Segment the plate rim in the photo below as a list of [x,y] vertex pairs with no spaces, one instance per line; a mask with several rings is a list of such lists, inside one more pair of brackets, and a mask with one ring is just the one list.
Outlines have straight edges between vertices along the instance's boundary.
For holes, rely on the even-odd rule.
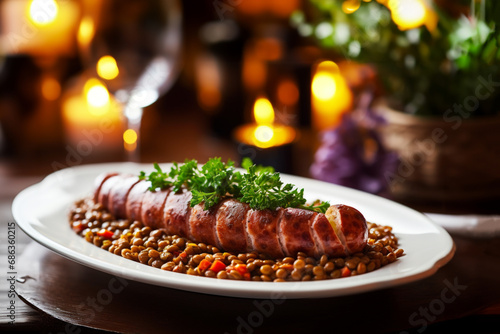
[[[94,169],[104,172],[106,168],[127,169],[151,168],[153,164],[124,162],[85,164],[59,170],[48,175],[39,182],[24,189],[15,196],[12,205],[12,212],[17,225],[31,238],[45,247],[66,258],[91,268],[124,278],[148,284],[194,292],[232,297],[249,298],[276,298],[280,296],[291,299],[304,298],[320,298],[333,297],[361,293],[409,283],[431,276],[452,259],[456,250],[456,246],[450,235],[440,226],[433,222],[424,214],[406,206],[382,197],[345,187],[299,176],[280,173],[288,182],[294,180],[314,184],[318,186],[327,186],[353,194],[361,194],[362,196],[382,201],[405,210],[437,230],[439,236],[448,239],[449,247],[443,248],[437,258],[415,272],[390,279],[378,279],[360,283],[369,273],[354,277],[345,278],[356,284],[340,284],[343,288],[325,289],[317,288],[327,281],[303,282],[282,282],[278,283],[245,281],[219,280],[161,271],[166,278],[159,279],[159,275],[149,274],[151,270],[159,271],[159,269],[139,264],[147,268],[141,268],[140,273],[147,272],[146,276],[138,275],[137,270],[130,271],[131,264],[140,265],[133,261],[120,270],[115,263],[111,265],[102,259],[105,254],[109,255],[112,262],[120,262],[115,260],[127,260],[96,247],[75,234],[81,242],[103,252],[99,258],[94,258],[58,243],[34,228],[33,224],[44,224],[35,217],[30,217],[26,210],[22,210],[23,202],[38,191],[45,185],[65,173],[87,171]],[[166,165],[171,163],[166,162],[159,165]],[[245,289],[240,288],[243,283]],[[68,231],[71,231],[68,224]]]

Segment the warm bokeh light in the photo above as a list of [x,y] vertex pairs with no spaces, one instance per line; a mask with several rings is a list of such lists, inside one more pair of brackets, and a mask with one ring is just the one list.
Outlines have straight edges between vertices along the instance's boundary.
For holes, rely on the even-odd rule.
[[282,18],[287,18],[296,10],[300,8],[301,2],[300,0],[271,0],[273,1],[265,0],[252,0],[250,1],[232,1],[234,2],[238,2],[238,5],[234,7],[239,13],[244,14],[250,16],[263,15],[270,14],[270,15]]
[[291,79],[284,79],[278,84],[277,91],[277,97],[280,103],[287,106],[291,106],[297,103],[299,99],[299,90],[295,82]]
[[312,83],[312,92],[315,97],[320,100],[326,101],[330,99],[335,95],[336,89],[336,84],[335,79],[334,72],[326,71],[319,71],[314,77]]
[[135,144],[137,141],[138,137],[136,131],[135,131],[132,129],[127,129],[123,134],[123,139],[126,144],[131,145]]
[[61,86],[60,84],[55,78],[51,77],[45,77],[42,81],[41,89],[42,91],[42,95],[45,99],[50,101],[54,101],[58,99],[61,93]]
[[221,88],[222,90],[222,74],[217,60],[215,57],[207,55],[203,55],[196,60],[196,69],[195,73],[196,77],[197,93],[197,99],[200,106],[207,112],[215,112],[220,104],[222,99]]
[[30,21],[39,26],[43,26],[52,23],[56,19],[59,10],[57,2],[54,0],[32,0],[29,9],[29,17]]
[[274,121],[275,116],[273,107],[268,99],[261,97],[255,101],[253,111],[255,122],[255,124],[248,124],[236,129],[235,136],[237,140],[243,143],[261,148],[269,148],[288,144],[294,141],[296,134],[295,130],[291,127],[280,124],[275,124]]
[[[278,17],[285,18],[289,18],[292,13],[296,10],[300,8],[301,4],[301,0],[273,0],[271,1],[267,1],[267,5],[269,9],[269,11]],[[249,2],[251,1],[247,1],[245,2]]]
[[87,16],[82,19],[78,28],[78,29],[77,37],[79,45],[83,48],[87,48],[89,44],[93,37],[95,33],[95,30],[93,18]]
[[280,59],[283,55],[283,48],[282,41],[276,38],[268,37],[266,38],[260,38],[254,41],[254,50],[255,56],[261,60],[266,61],[275,61]]
[[258,98],[254,104],[254,118],[257,124],[272,124],[274,121],[274,110],[272,105],[268,99],[261,97],[262,98]]
[[427,8],[423,0],[389,0],[387,5],[391,12],[391,16],[393,20],[398,26],[400,30],[407,30],[420,27],[426,23],[427,15]]
[[20,55],[32,57],[48,57],[42,59],[60,59],[60,57],[75,57],[75,37],[78,24],[80,20],[81,10],[79,1],[33,0],[5,0],[0,2],[0,54],[5,55]]
[[244,61],[242,72],[243,82],[246,88],[252,90],[257,90],[263,86],[265,82],[267,75],[267,70],[264,62],[254,57],[247,56]]
[[254,104],[254,118],[258,126],[256,127],[253,135],[255,139],[260,147],[266,147],[270,142],[274,136],[274,129],[269,125],[272,125],[274,121],[274,110],[272,105],[268,99],[262,97],[258,98]]
[[123,124],[122,107],[107,91],[101,82],[97,78],[90,79],[83,75],[69,82],[60,98],[61,102],[62,121],[64,126],[64,131],[66,139],[69,145],[76,148],[83,143],[88,143],[90,155],[90,147],[92,150],[92,154],[98,154],[115,152],[122,147]]
[[114,79],[119,75],[119,71],[117,63],[115,59],[111,56],[107,55],[100,58],[98,62],[96,68],[98,75],[102,78],[106,80],[110,80]]
[[126,151],[132,152],[136,150],[137,146],[138,136],[135,130],[131,129],[127,129],[123,134],[123,145]]
[[331,61],[322,61],[316,66],[311,84],[312,114],[313,127],[318,130],[325,130],[336,126],[339,122],[343,113],[347,111],[351,108],[353,98],[352,93],[341,73],[337,64]]
[[84,89],[85,96],[89,106],[94,108],[90,109],[91,113],[100,114],[105,112],[107,110],[104,107],[108,106],[110,102],[110,98],[109,93],[106,87],[98,80],[94,78],[90,78],[85,84]]
[[260,125],[255,128],[254,132],[254,136],[257,142],[261,145],[265,145],[265,144],[270,142],[274,136],[274,132],[273,128],[267,125]]
[[342,9],[345,13],[349,14],[353,13],[359,9],[361,2],[361,0],[345,0],[342,4]]

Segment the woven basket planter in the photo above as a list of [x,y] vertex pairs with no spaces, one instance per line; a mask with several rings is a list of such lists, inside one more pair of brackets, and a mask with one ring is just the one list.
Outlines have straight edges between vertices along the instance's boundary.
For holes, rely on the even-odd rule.
[[397,153],[400,159],[397,171],[386,171],[386,179],[389,183],[392,196],[396,199],[407,200],[421,200],[458,201],[500,198],[500,116],[466,119],[457,115],[451,115],[441,118],[427,118],[410,115],[393,110],[385,105],[378,103],[375,108],[376,112],[384,117],[387,123],[380,127],[382,139],[387,148]]

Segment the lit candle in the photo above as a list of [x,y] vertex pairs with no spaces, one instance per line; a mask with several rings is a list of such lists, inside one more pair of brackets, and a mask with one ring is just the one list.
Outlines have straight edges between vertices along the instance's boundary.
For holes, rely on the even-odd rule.
[[65,128],[65,132],[68,143],[82,155],[100,152],[107,152],[120,149],[122,145],[122,119],[119,105],[113,100],[105,86],[97,78],[90,78],[84,81],[78,83],[74,89],[68,92],[63,100],[62,109]]
[[255,123],[246,124],[236,129],[234,135],[239,144],[238,151],[240,155],[252,158],[255,163],[265,165],[273,166],[278,170],[284,172],[289,172],[291,163],[290,151],[290,147],[296,138],[297,134],[293,127],[275,123],[275,114],[271,103],[267,98],[261,97],[254,102],[253,113]]
[[292,143],[296,136],[296,132],[292,127],[274,123],[275,116],[273,107],[268,99],[261,97],[255,101],[253,112],[255,123],[247,124],[237,129],[235,133],[236,139],[240,142],[260,148],[266,148],[275,147]]
[[0,45],[5,52],[9,54],[29,54],[39,56],[72,54],[74,52],[76,31],[80,13],[79,4],[75,1],[37,0],[5,0],[0,3],[0,31],[2,31],[2,35],[0,39]]
[[334,127],[339,123],[343,113],[349,110],[352,105],[353,96],[345,80],[341,75],[337,64],[331,61],[322,61],[315,68],[311,84],[312,121],[313,127],[319,131],[328,129]]

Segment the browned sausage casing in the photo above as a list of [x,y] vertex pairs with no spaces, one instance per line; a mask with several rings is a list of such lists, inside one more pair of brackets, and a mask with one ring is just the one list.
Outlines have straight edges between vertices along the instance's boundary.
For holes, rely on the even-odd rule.
[[226,199],[206,211],[203,203],[190,207],[191,194],[186,188],[174,193],[171,189],[148,191],[150,183],[130,174],[107,173],[96,178],[94,200],[109,210],[115,217],[141,221],[144,225],[165,230],[169,234],[190,238],[194,241],[213,245],[224,251],[237,252],[247,252],[256,251],[274,258],[280,258],[286,256],[295,256],[299,251],[313,257],[319,257],[325,254],[331,257],[349,255],[363,250],[367,240],[367,227],[365,219],[359,211],[347,205],[332,205],[325,214],[297,208],[278,208],[274,210],[253,210],[246,204],[231,198]]

